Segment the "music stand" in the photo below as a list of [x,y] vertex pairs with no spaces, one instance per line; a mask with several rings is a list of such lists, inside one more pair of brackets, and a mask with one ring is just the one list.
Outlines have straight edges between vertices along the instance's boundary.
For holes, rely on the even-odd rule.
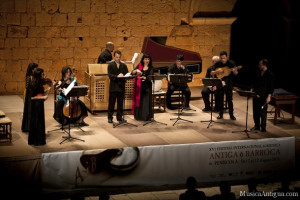
[[245,132],[246,133],[248,138],[250,138],[248,133],[251,132],[255,132],[256,134],[256,131],[252,131],[247,129],[248,113],[248,102],[250,98],[251,97],[255,98],[259,98],[259,96],[254,92],[241,90],[237,90],[237,93],[241,96],[247,97],[247,101],[246,114],[246,121],[245,130],[237,131],[232,131],[232,133],[243,132]]
[[[183,110],[187,110],[185,111],[191,110],[196,112],[196,110],[189,107],[190,108],[187,108],[183,106],[180,114],[183,114]],[[193,76],[195,75],[191,74],[187,74],[189,75],[188,78],[188,82],[192,82],[193,80]]]
[[[61,127],[59,128],[48,131],[46,132],[48,133],[53,132],[59,130],[61,130],[65,132],[65,133],[69,133],[64,129],[63,121],[61,124]],[[56,108],[56,102],[57,104],[56,99],[57,99],[56,95],[57,89],[54,89],[54,111]]]
[[[180,85],[180,89],[179,93],[180,97],[179,99],[179,103],[180,105],[180,101],[184,102],[182,90],[182,86],[183,84],[187,84],[189,81],[189,77],[192,75],[186,74],[169,74],[169,78],[170,82],[179,84]],[[182,114],[183,106],[183,102],[182,104],[182,108],[179,107],[178,110],[178,114],[177,118],[172,118],[169,120],[176,120],[173,125],[173,126],[180,120],[181,120],[192,123],[194,122],[189,120],[183,119],[179,116]]]
[[[88,87],[86,86],[75,86],[72,83],[76,82],[74,80],[68,87],[64,93],[68,100],[68,102],[70,102],[70,98],[76,96],[78,100],[79,95],[80,96],[84,96],[87,95]],[[64,140],[60,142],[61,145],[64,141],[73,139],[81,141],[85,142],[84,141],[84,140],[76,138],[71,136],[70,128],[72,112],[71,105],[69,105],[69,116],[68,133],[67,131],[63,130],[66,132],[67,132],[68,136],[62,136],[62,138],[66,138]]]
[[[221,79],[215,78],[203,78],[202,81],[204,85],[205,86],[207,87],[211,86],[212,88],[216,86],[218,88],[222,87],[222,83]],[[200,122],[209,122],[209,123],[207,127],[208,129],[211,125],[211,123],[222,123],[224,122],[219,122],[212,120],[212,112],[213,108],[212,110],[213,104],[213,95],[216,92],[212,91],[211,94],[211,116],[210,120],[202,121]]]
[[[131,125],[137,127],[137,125],[127,122],[124,118],[125,102],[125,90],[124,92],[123,105],[122,120],[121,122],[117,123],[118,124],[113,123],[113,128],[123,125]],[[125,82],[130,79],[132,79],[136,77],[135,75],[133,76],[132,75],[128,76],[118,77],[118,79],[122,79],[126,81]]]
[[149,121],[142,125],[144,126],[148,124],[155,123],[163,124],[164,125],[168,125],[165,123],[159,122],[154,119],[154,98],[156,97],[153,97],[154,91],[155,80],[161,80],[166,77],[168,76],[165,75],[148,75],[147,78],[148,79],[152,81],[152,108],[153,118]]

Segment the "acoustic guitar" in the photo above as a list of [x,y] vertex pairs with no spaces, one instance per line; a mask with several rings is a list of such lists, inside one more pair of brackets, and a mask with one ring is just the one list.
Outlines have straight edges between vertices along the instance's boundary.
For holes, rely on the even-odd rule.
[[223,69],[223,72],[222,73],[218,73],[216,74],[217,78],[222,79],[224,77],[229,76],[233,69],[241,69],[242,67],[243,66],[239,66],[231,68],[230,68],[227,66],[220,68],[216,68],[219,69]]

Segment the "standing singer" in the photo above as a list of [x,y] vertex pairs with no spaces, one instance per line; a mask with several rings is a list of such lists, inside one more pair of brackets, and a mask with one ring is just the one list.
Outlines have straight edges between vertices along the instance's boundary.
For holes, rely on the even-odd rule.
[[152,65],[152,59],[150,55],[144,54],[140,62],[136,68],[131,72],[134,75],[138,75],[134,80],[134,82],[132,108],[131,112],[134,113],[134,118],[137,120],[149,121],[153,118],[152,105],[152,84],[151,79],[147,78],[149,75],[153,75],[153,71],[154,69]]
[[109,90],[109,94],[108,115],[108,123],[113,123],[113,116],[115,104],[115,103],[117,99],[117,113],[116,117],[118,122],[123,122],[123,117],[122,119],[123,113],[123,103],[125,92],[125,79],[120,78],[123,77],[128,73],[128,69],[126,64],[122,62],[121,61],[121,52],[117,49],[114,53],[114,61],[110,62],[107,69],[110,81]]
[[268,64],[269,64],[267,59],[263,59],[259,61],[259,71],[257,75],[254,83],[251,90],[252,91],[259,95],[259,98],[253,98],[253,115],[255,126],[251,129],[254,130],[260,130],[260,127],[262,132],[266,132],[266,126],[267,112],[268,104],[271,100],[271,96],[274,90],[274,76],[272,72],[268,69]]

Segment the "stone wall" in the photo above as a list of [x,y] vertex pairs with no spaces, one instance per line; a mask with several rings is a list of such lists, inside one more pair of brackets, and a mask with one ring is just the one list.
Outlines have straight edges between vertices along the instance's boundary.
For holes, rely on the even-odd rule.
[[[0,4],[0,94],[21,94],[25,86],[25,76],[27,67],[30,62],[36,62],[44,69],[47,77],[53,79],[60,79],[60,70],[66,64],[78,70],[77,79],[84,84],[84,73],[88,63],[96,63],[99,53],[104,50],[106,41],[112,41],[115,45],[115,49],[120,49],[123,54],[123,60],[131,60],[134,53],[141,51],[144,36],[168,36],[167,45],[173,46],[199,52],[203,60],[203,71],[198,77],[203,77],[211,62],[211,57],[223,50],[229,51],[231,19],[215,18],[189,19],[191,7],[195,1],[191,0],[2,0]],[[198,80],[191,85],[201,85],[199,78]],[[181,25],[182,20],[188,21],[188,25]],[[203,0],[203,3],[210,3]]]

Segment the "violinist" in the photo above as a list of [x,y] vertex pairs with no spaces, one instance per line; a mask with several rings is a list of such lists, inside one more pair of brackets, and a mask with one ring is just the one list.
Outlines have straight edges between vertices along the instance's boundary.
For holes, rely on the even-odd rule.
[[71,113],[66,113],[65,111],[69,112],[69,106],[71,106],[72,112],[71,120],[70,123],[77,123],[81,126],[88,126],[88,124],[84,122],[84,118],[88,116],[87,111],[87,109],[84,103],[78,99],[72,99],[70,103],[65,95],[64,96],[63,90],[65,90],[74,80],[77,87],[78,83],[74,77],[73,78],[74,74],[69,66],[64,66],[66,67],[63,67],[61,72],[62,76],[61,80],[57,83],[55,90],[59,91],[59,93],[57,97],[57,102],[55,106],[55,112],[53,116],[55,120],[64,125],[68,123],[69,114]]
[[21,125],[22,132],[28,132],[29,130],[30,119],[31,109],[31,89],[30,91],[32,79],[34,70],[38,67],[38,64],[34,63],[30,63],[27,68],[27,70],[25,78],[25,82],[24,99],[24,105],[22,123],[22,127]]
[[31,145],[46,145],[45,128],[45,119],[44,106],[44,102],[48,97],[48,95],[44,93],[43,82],[44,70],[40,68],[36,68],[34,71],[31,86],[31,111],[30,122],[28,138],[28,144]]

